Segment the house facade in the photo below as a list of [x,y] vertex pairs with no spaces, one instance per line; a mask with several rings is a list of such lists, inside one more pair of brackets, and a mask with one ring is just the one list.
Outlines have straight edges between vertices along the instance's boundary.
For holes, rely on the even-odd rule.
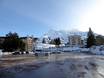
[[72,35],[68,37],[70,47],[71,46],[81,46],[82,44],[81,36],[77,35]]

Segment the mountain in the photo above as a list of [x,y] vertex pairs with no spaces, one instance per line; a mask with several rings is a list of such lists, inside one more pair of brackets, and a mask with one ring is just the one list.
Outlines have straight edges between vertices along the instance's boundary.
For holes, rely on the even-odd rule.
[[72,30],[68,31],[62,30],[58,31],[54,30],[49,30],[48,32],[44,34],[43,38],[48,38],[52,39],[57,38],[59,37],[63,43],[67,43],[68,41],[68,36],[75,35],[80,35],[82,39],[88,38],[87,37],[87,32],[83,32],[78,30]]

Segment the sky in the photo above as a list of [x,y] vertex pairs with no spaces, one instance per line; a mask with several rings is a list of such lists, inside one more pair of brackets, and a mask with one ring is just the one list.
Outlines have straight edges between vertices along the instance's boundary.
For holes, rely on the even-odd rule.
[[29,35],[38,36],[38,37],[43,35],[43,34],[47,32],[51,29],[58,30],[68,30],[77,29],[81,31],[88,31],[88,28],[91,27],[94,32],[100,34],[104,35],[104,30],[103,32],[104,24],[104,0],[0,0],[0,36],[1,34],[3,36],[9,32],[16,32],[21,36],[25,36]]

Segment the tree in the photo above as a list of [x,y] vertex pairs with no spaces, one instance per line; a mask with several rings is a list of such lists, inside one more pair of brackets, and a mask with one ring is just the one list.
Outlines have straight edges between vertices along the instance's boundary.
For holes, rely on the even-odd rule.
[[90,48],[91,46],[95,45],[95,37],[93,32],[90,27],[89,30],[87,37],[87,48]]
[[55,43],[56,47],[60,47],[58,46],[62,43],[61,42],[60,38],[55,38],[54,41],[54,45]]
[[50,44],[55,44],[55,43],[54,39],[51,39],[49,43]]
[[96,45],[104,45],[104,37],[102,35],[98,35],[97,37],[96,35]]
[[3,51],[7,51],[10,52],[18,50],[24,50],[22,49],[26,46],[25,45],[20,39],[17,33],[13,33],[9,32],[10,33],[6,34],[6,37],[3,43]]
[[20,51],[24,52],[22,51],[25,51],[25,43],[21,40],[19,38],[19,46],[18,44]]
[[42,43],[46,43],[45,37],[44,39],[43,37]]

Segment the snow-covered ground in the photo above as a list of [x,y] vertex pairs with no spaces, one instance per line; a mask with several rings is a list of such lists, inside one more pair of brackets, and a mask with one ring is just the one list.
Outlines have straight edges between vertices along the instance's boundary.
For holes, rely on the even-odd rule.
[[41,46],[36,47],[35,51],[36,50],[38,49],[39,50],[53,52],[60,52],[58,51],[63,52],[86,52],[98,55],[104,55],[104,45],[98,46],[94,46],[90,48],[86,48],[74,47],[65,46],[55,47],[55,45],[46,44],[42,44]]
[[104,55],[104,45],[100,45],[102,46],[94,46],[91,48],[90,49],[91,53],[99,55]]

